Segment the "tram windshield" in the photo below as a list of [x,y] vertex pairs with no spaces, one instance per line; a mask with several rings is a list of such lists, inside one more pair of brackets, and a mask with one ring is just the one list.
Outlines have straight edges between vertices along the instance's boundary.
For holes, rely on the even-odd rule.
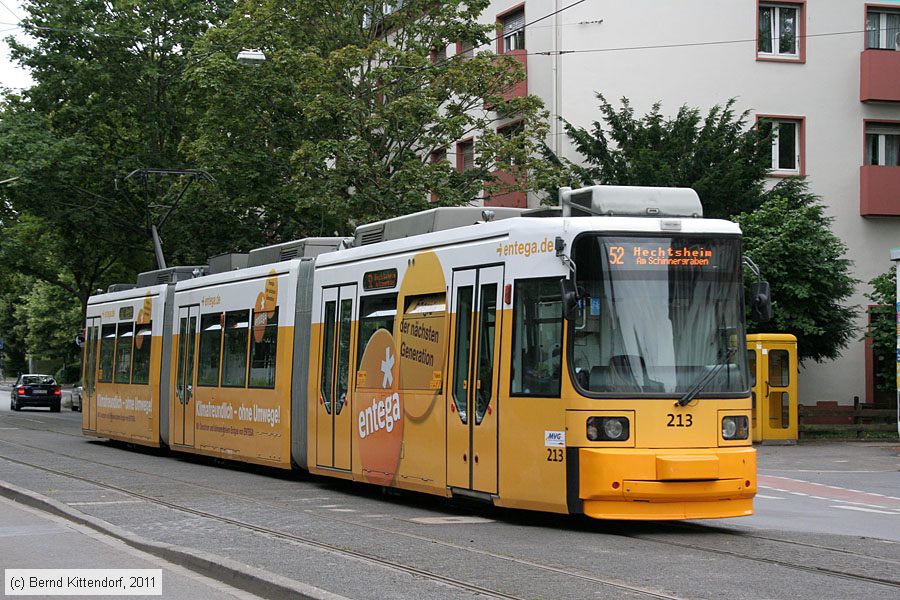
[[573,344],[570,358],[577,387],[586,394],[682,395],[703,379],[707,380],[698,396],[746,393],[748,380],[745,352],[736,351],[745,345],[740,247],[739,239],[702,237],[690,235],[665,237],[634,237],[591,235],[579,237],[574,246],[573,258],[577,268],[577,285],[584,301],[583,309],[573,323]]

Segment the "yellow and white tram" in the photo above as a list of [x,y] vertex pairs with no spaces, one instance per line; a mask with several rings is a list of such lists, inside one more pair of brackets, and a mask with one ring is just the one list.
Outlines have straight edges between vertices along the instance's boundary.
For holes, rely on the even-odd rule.
[[358,228],[354,241],[318,238],[252,251],[239,268],[177,269],[142,275],[136,288],[99,295],[90,299],[86,327],[83,430],[86,434],[195,453],[447,496],[466,495],[504,506],[617,519],[719,518],[751,514],[756,485],[755,453],[749,435],[751,403],[744,345],[744,310],[739,227],[727,221],[703,219],[699,201],[691,190],[597,187],[561,191],[562,207],[556,211],[437,209]]

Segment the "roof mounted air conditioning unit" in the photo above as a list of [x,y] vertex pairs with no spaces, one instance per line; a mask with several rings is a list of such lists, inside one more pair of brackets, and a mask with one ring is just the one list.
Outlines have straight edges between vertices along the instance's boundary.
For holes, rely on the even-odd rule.
[[688,188],[619,186],[596,185],[574,190],[567,187],[560,188],[559,197],[563,217],[586,216],[672,217],[689,217],[698,218],[703,216],[702,206],[696,191]]

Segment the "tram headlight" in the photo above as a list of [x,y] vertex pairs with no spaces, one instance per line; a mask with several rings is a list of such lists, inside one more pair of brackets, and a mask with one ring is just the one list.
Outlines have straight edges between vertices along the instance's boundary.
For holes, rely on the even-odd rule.
[[594,416],[587,419],[586,428],[586,435],[588,440],[593,441],[625,441],[629,439],[630,433],[629,418],[619,416],[613,417],[600,417]]
[[747,416],[725,416],[722,420],[722,437],[726,440],[740,440],[747,439],[749,434],[749,421]]

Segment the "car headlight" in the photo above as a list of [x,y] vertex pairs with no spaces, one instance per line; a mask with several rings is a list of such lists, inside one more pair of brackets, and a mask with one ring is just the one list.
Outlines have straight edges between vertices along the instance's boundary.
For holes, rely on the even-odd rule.
[[629,439],[630,435],[629,419],[625,417],[598,417],[594,416],[587,419],[587,439],[591,441],[625,441]]
[[747,416],[725,416],[722,420],[722,437],[726,440],[743,440],[748,438],[749,434],[749,421]]

